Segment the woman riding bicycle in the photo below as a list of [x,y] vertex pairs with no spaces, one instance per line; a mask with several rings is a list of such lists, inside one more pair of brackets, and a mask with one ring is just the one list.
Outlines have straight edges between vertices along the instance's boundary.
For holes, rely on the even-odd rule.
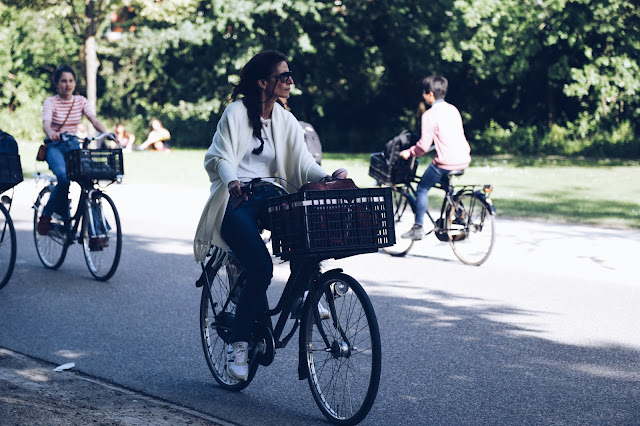
[[[242,193],[242,183],[257,177],[280,177],[288,191],[292,192],[305,183],[330,179],[306,148],[303,130],[296,118],[281,105],[279,98],[288,98],[293,80],[286,55],[275,51],[263,51],[252,58],[241,70],[239,83],[233,88],[230,104],[226,108],[217,126],[212,143],[205,156],[204,165],[211,182],[211,192],[200,219],[194,242],[194,253],[197,261],[202,262],[212,245],[231,250],[246,268],[247,279],[239,297],[228,354],[228,372],[236,380],[246,380],[248,376],[247,355],[252,325],[257,315],[266,305],[266,292],[274,272],[271,257],[260,235],[258,221],[265,199],[279,194],[266,193],[247,196]],[[235,209],[229,201],[232,197],[243,202]]]
[[456,107],[444,101],[448,87],[448,81],[444,76],[432,75],[424,79],[422,83],[422,97],[430,107],[423,114],[421,120],[421,138],[416,145],[399,153],[400,157],[406,160],[413,156],[418,157],[424,155],[435,143],[436,156],[423,175],[418,185],[414,226],[408,231],[400,236],[405,239],[420,240],[424,237],[423,222],[428,206],[428,190],[441,181],[448,171],[467,169],[471,161],[469,144],[465,137],[461,115]]
[[46,160],[57,179],[57,184],[52,193],[49,201],[45,207],[37,228],[39,234],[45,235],[49,232],[52,214],[56,213],[64,219],[69,217],[68,193],[70,182],[67,176],[65,160],[65,153],[81,148],[76,137],[61,137],[62,133],[76,134],[83,115],[91,122],[96,129],[103,133],[107,132],[106,128],[100,121],[84,96],[73,94],[76,87],[76,75],[72,68],[66,65],[62,65],[54,71],[53,80],[58,94],[45,100],[43,104],[43,129],[47,137],[45,141],[46,147]]

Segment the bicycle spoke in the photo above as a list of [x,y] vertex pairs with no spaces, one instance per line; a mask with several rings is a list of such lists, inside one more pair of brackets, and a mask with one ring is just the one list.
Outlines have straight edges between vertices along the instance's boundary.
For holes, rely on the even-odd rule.
[[52,217],[49,233],[46,235],[40,235],[37,231],[37,225],[42,215],[42,212],[49,200],[53,186],[50,185],[41,190],[34,205],[33,234],[36,250],[39,258],[45,267],[51,269],[56,269],[60,267],[65,259],[68,246],[68,232],[66,226],[61,222]]
[[[380,344],[377,323],[369,300],[361,286],[353,278],[339,273],[340,279],[329,280],[320,285],[323,289],[315,299],[311,300],[312,306],[316,306],[319,298],[330,307],[331,319],[321,319],[311,308],[305,327],[307,346],[307,364],[309,376],[309,384],[316,402],[327,418],[341,422],[354,423],[365,417],[374,402],[379,380],[380,356]],[[342,293],[333,293],[339,287]]]
[[449,213],[447,226],[450,243],[456,256],[464,263],[472,265],[480,265],[487,259],[492,250],[495,238],[494,229],[494,217],[476,195],[467,193],[460,196],[455,202],[454,206]]
[[0,203],[0,290],[10,281],[15,265],[17,248],[16,247],[16,235],[12,220],[8,212],[4,206]]
[[94,192],[91,201],[87,199],[83,216],[81,238],[86,263],[91,274],[99,281],[105,281],[112,277],[116,270],[120,259],[122,243],[122,234],[119,216],[114,203],[108,195],[98,192]]
[[225,259],[213,264],[206,272],[209,283],[205,284],[202,291],[200,313],[200,327],[202,344],[209,369],[216,381],[225,388],[237,391],[245,388],[251,382],[257,366],[250,370],[249,381],[238,381],[229,376],[227,370],[227,347],[230,329],[232,325],[231,319],[236,310],[236,306],[232,299],[231,291],[238,285],[237,281],[240,276],[237,262],[230,256],[225,255]]
[[415,221],[414,213],[406,193],[406,188],[395,188],[392,192],[394,215],[394,224],[395,228],[396,244],[390,247],[386,247],[381,250],[393,256],[403,256],[407,254],[413,245],[413,240],[400,238],[402,234],[409,231],[413,225]]

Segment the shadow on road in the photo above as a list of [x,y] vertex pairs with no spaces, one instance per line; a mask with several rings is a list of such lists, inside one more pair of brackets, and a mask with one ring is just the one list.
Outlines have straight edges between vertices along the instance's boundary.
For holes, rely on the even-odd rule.
[[[296,345],[280,350],[272,367],[259,369],[255,382],[240,394],[223,391],[210,376],[202,352],[198,327],[199,290],[193,285],[201,270],[191,257],[188,238],[144,236],[123,225],[125,232],[121,265],[113,278],[105,284],[91,279],[78,245],[71,247],[65,264],[57,271],[46,270],[37,259],[30,230],[18,229],[18,262],[12,280],[0,294],[0,346],[55,363],[76,362],[78,371],[231,421],[247,424],[279,425],[324,423],[305,382],[296,380]],[[379,394],[372,411],[363,424],[628,424],[640,424],[640,351],[617,345],[573,345],[551,340],[536,324],[536,318],[557,315],[552,311],[529,311],[485,298],[440,290],[433,286],[410,285],[411,277],[398,273],[397,279],[361,280],[371,296],[379,320],[383,346],[383,369]],[[269,292],[272,298],[281,290],[288,265],[276,264],[276,278]],[[371,254],[368,268],[380,268],[389,258],[382,254]],[[449,262],[427,256],[419,260],[445,268]],[[346,272],[358,278],[358,270],[345,268]]]

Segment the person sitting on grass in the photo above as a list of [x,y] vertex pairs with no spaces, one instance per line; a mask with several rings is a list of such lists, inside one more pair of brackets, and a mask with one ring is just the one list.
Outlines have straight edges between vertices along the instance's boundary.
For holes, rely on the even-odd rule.
[[135,140],[135,135],[134,135],[126,130],[124,125],[121,121],[116,125],[115,132],[116,137],[119,147],[125,152],[131,152],[133,148]]
[[160,151],[169,152],[170,150],[168,141],[170,140],[171,136],[169,131],[164,127],[159,119],[154,118],[150,122],[152,129],[148,136],[146,141],[141,144],[138,148],[138,150],[142,150],[153,149]]

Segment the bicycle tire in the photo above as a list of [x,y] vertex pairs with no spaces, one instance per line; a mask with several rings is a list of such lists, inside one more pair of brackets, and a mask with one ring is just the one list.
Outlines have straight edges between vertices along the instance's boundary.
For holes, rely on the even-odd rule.
[[457,258],[465,264],[478,266],[485,262],[492,251],[495,240],[495,228],[494,217],[487,207],[475,193],[464,193],[457,196],[454,200],[454,205],[447,208],[447,231],[450,244]]
[[401,257],[406,255],[412,248],[414,241],[410,239],[404,239],[400,236],[404,233],[409,231],[415,222],[415,217],[411,203],[407,195],[395,189],[392,192],[392,198],[394,213],[394,221],[396,240],[395,245],[382,248],[383,251],[388,254],[395,257]]
[[41,190],[34,205],[34,212],[33,233],[36,251],[41,262],[46,268],[55,270],[59,268],[64,262],[69,245],[66,227],[63,223],[52,218],[50,230],[47,235],[40,235],[37,230],[37,226],[42,214],[43,209],[49,200],[52,188],[56,185],[49,185]]
[[[114,275],[118,267],[122,248],[122,234],[120,218],[114,202],[108,195],[95,190],[92,194],[93,200],[87,199],[84,208],[80,238],[87,267],[94,278],[99,281],[106,281]],[[91,235],[99,235],[98,239],[91,240]],[[95,229],[90,233],[90,227]]]
[[[227,370],[227,347],[230,342],[231,330],[236,307],[237,297],[241,286],[238,282],[238,277],[241,281],[241,267],[238,261],[231,255],[225,255],[223,259],[212,266],[208,272],[209,282],[203,285],[200,307],[200,331],[204,354],[210,371],[218,384],[227,390],[240,391],[248,386],[253,379],[258,367],[257,363],[250,364],[249,375],[246,381],[237,380],[229,376]],[[234,294],[231,294],[232,289],[234,289]]]
[[13,273],[15,265],[17,249],[16,242],[16,234],[12,219],[9,213],[2,203],[0,201],[0,289],[2,289],[9,281]]
[[[330,273],[320,278],[313,291],[313,297],[308,297],[305,322],[301,332],[305,333],[304,338],[308,383],[315,401],[325,417],[334,423],[345,425],[357,424],[365,418],[371,409],[376,398],[380,380],[381,368],[381,344],[377,319],[371,302],[362,286],[351,276],[341,273]],[[318,308],[318,303],[322,303],[330,310],[331,318],[321,319]]]

